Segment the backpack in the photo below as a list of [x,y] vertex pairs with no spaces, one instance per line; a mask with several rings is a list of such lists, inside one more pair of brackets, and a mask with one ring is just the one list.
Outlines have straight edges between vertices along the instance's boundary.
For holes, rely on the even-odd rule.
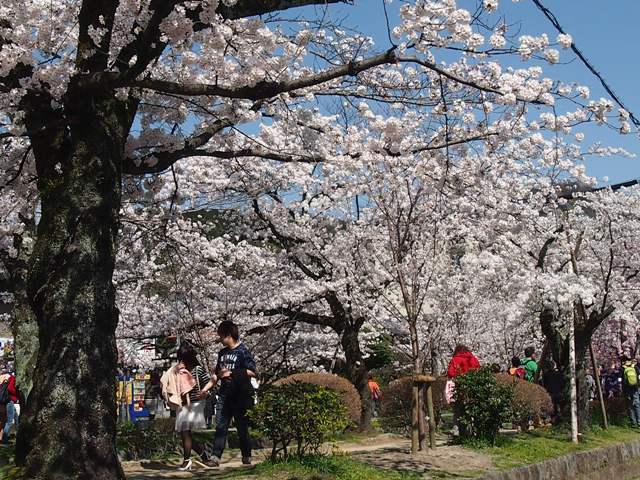
[[7,381],[1,384],[0,385],[0,405],[7,405],[10,401],[9,388],[8,390],[9,385],[9,381],[7,379]]
[[522,366],[518,366],[520,367],[517,367],[514,373],[514,375],[515,377],[520,379],[525,380],[526,375],[526,371]]
[[634,364],[625,364],[623,367],[623,372],[624,380],[626,385],[634,387],[638,386],[638,378],[636,369]]

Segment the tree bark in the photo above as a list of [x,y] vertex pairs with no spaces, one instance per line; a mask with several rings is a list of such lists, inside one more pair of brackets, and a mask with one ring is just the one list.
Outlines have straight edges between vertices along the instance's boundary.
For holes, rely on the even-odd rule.
[[21,403],[27,403],[33,386],[33,380],[39,347],[38,338],[38,324],[28,301],[25,290],[21,291],[19,296],[14,294],[15,303],[14,303],[11,322],[11,328],[14,339],[15,369],[16,375],[16,385],[21,397]]
[[38,348],[38,329],[36,319],[30,306],[26,291],[28,271],[28,263],[32,252],[31,243],[26,237],[35,235],[35,228],[33,219],[22,218],[24,233],[14,235],[13,244],[17,254],[14,258],[8,255],[2,255],[2,261],[9,274],[9,288],[13,296],[13,301],[10,325],[14,341],[15,368],[16,374],[16,384],[21,396],[21,403],[25,404],[31,390]]
[[17,442],[16,464],[24,466],[27,479],[125,479],[115,448],[116,422],[115,382],[117,357],[115,334],[118,317],[112,276],[115,264],[118,218],[121,202],[121,175],[123,147],[131,122],[125,105],[106,93],[74,90],[72,85],[64,107],[66,118],[77,119],[66,127],[46,134],[37,134],[55,112],[46,107],[33,109],[26,119],[35,155],[41,204],[41,215],[29,270],[27,292],[39,328],[39,348],[33,388],[23,416]]
[[[550,310],[546,309],[540,315],[542,331],[547,341],[551,355],[564,378],[564,388],[560,402],[560,415],[563,422],[569,424],[571,417],[570,386],[571,371],[569,357],[569,335],[565,323]],[[578,430],[583,433],[590,427],[589,394],[586,376],[588,357],[588,350],[592,335],[599,324],[594,326],[582,320],[575,324],[576,383],[577,387]]]
[[[426,429],[426,423],[424,411],[424,405],[421,399],[420,390],[418,386],[414,383],[412,387],[412,445],[411,450],[413,454],[425,449]],[[409,329],[412,349],[413,375],[421,375],[423,368],[420,354],[419,339],[415,321],[409,321]]]
[[371,422],[373,411],[371,396],[368,385],[368,371],[359,344],[359,322],[354,325],[348,321],[341,337],[341,345],[345,353],[347,376],[359,392],[362,404],[362,411],[360,421],[359,429],[364,431],[371,428]]

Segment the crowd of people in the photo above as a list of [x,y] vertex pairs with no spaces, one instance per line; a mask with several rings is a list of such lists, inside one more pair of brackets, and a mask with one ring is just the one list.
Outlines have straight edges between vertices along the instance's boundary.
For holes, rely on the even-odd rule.
[[[600,365],[598,372],[604,399],[610,399],[618,397],[626,397],[630,422],[633,427],[640,427],[640,370],[635,359],[628,355],[622,355],[620,363],[614,363],[607,369]],[[548,360],[542,369],[538,363],[534,347],[526,347],[524,351],[524,357],[514,356],[505,372],[497,363],[490,366],[495,373],[505,373],[529,382],[537,383],[544,387],[550,396],[553,406],[553,419],[558,417],[565,384],[565,377],[553,360]],[[447,375],[450,381],[445,388],[445,396],[451,397],[456,376],[464,375],[469,371],[480,367],[480,362],[466,346],[458,345],[455,349],[447,371]],[[586,377],[587,388],[590,400],[596,400],[597,386],[595,377],[592,370],[588,370]]]
[[[200,457],[200,465],[206,467],[218,467],[224,450],[228,431],[232,418],[237,430],[243,464],[251,464],[251,445],[247,412],[254,402],[254,387],[252,381],[257,375],[256,365],[250,352],[240,340],[238,327],[232,321],[224,321],[218,326],[217,333],[223,347],[218,353],[216,365],[210,375],[198,360],[196,350],[190,345],[184,342],[177,351],[178,364],[169,369],[162,377],[162,391],[167,404],[177,410],[175,429],[181,435],[183,447],[183,462],[178,469],[182,471],[191,470],[194,462],[190,455],[193,449]],[[217,392],[215,406],[215,434],[212,444],[199,444],[193,439],[192,431],[207,429],[207,404],[210,400],[212,391],[217,385]]]

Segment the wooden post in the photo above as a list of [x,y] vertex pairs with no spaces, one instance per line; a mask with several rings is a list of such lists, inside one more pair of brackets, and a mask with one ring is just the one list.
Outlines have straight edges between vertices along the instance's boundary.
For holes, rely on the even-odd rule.
[[414,454],[418,453],[420,440],[419,439],[419,411],[418,413],[419,405],[419,388],[417,384],[414,379],[412,386],[412,415],[411,438],[411,453]]
[[608,421],[607,414],[602,391],[599,372],[595,355],[591,341],[589,347],[592,364],[592,366],[594,373],[594,379],[596,384],[596,388],[599,400],[602,415],[603,419],[603,428],[608,430]]
[[[430,448],[435,448],[435,423],[433,401],[431,387],[436,378],[428,375],[414,375],[413,380],[413,390],[417,390],[426,394],[422,396],[422,398],[426,397],[427,406],[429,418],[429,426]],[[418,412],[414,410],[412,420],[413,420],[412,429],[412,453],[417,453],[417,448],[424,447],[425,436],[420,437],[418,428],[419,420]],[[416,450],[414,450],[414,440],[415,444]]]
[[434,409],[432,389],[433,382],[426,383],[426,393],[427,409],[429,420],[428,419],[429,430],[429,434],[430,448],[434,449],[436,445],[435,436],[435,431],[436,427]]

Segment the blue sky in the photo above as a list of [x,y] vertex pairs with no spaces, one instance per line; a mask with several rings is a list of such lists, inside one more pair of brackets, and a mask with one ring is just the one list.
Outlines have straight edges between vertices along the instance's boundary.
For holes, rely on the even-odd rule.
[[[575,44],[604,76],[616,93],[633,113],[640,118],[639,78],[640,74],[640,50],[638,46],[638,23],[640,19],[640,0],[542,0],[543,4],[554,13],[563,27],[573,38]],[[602,178],[607,176],[612,183],[640,177],[640,140],[636,134],[623,136],[604,128],[582,130],[586,135],[585,142],[602,141],[603,145],[619,146],[637,155],[637,158],[597,158],[587,161],[587,171],[603,184]],[[356,27],[374,38],[381,49],[388,46],[387,33],[382,7],[382,0],[355,0],[355,5],[331,6],[331,16],[345,18],[345,24]],[[530,0],[521,0],[515,3],[510,0],[500,0],[499,14],[504,16],[507,24],[521,22],[521,34],[536,34],[547,33],[553,42],[558,32]],[[567,65],[545,67],[546,74],[552,78],[567,81],[575,81],[590,87],[592,100],[607,96],[596,78],[576,59]],[[401,1],[394,0],[389,7],[391,26],[397,24],[396,13]],[[458,0],[460,8],[471,8],[475,3],[471,0]],[[562,50],[561,61],[568,61],[575,57],[570,51]]]

